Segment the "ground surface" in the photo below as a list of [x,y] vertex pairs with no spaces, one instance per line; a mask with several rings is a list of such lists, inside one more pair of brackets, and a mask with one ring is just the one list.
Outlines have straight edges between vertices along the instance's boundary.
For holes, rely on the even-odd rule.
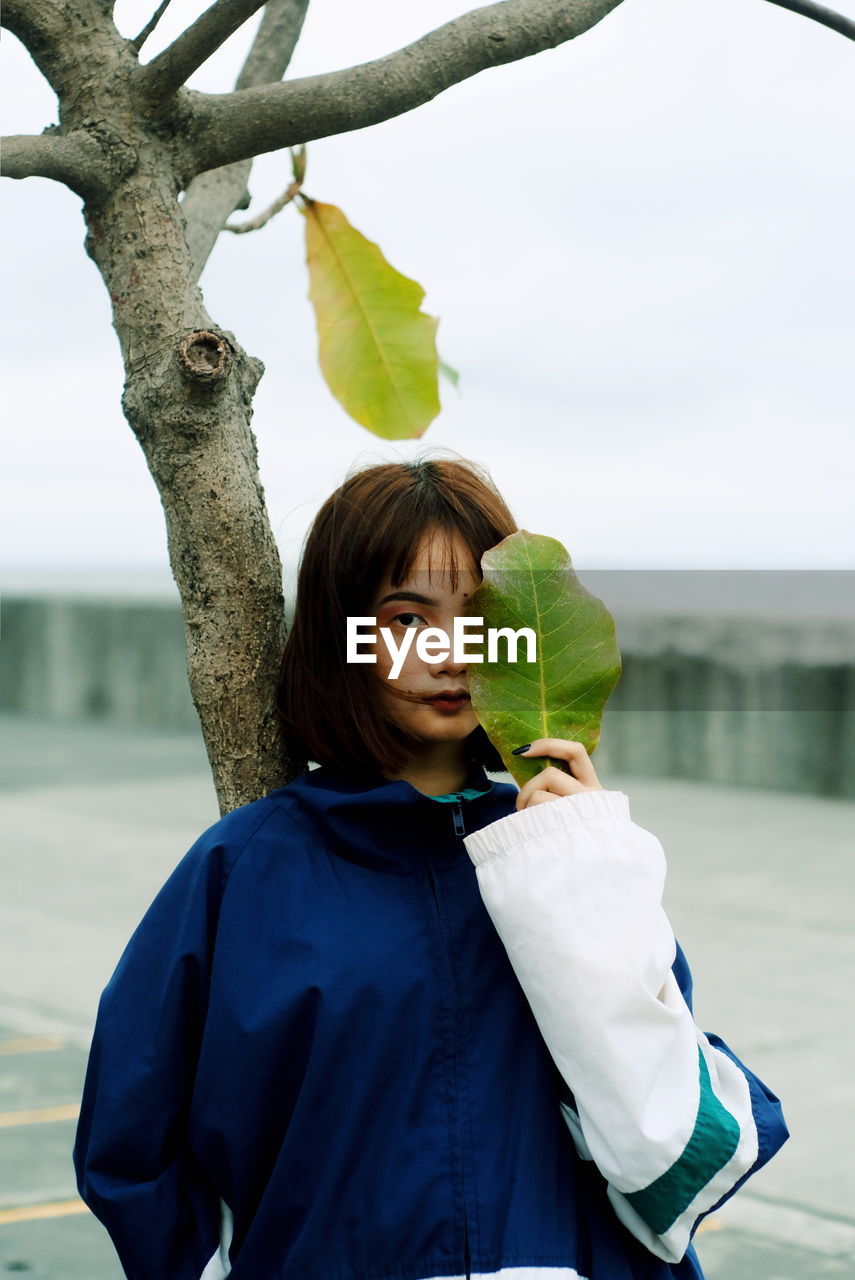
[[[660,835],[669,857],[668,912],[695,972],[697,1021],[722,1035],[783,1098],[793,1137],[777,1158],[707,1225],[697,1242],[709,1280],[822,1280],[855,1276],[855,1177],[852,1166],[854,1100],[851,1002],[855,949],[851,921],[855,804],[811,797],[639,778],[603,778],[604,784],[628,791],[635,819]],[[85,1051],[98,997],[136,921],[178,858],[217,813],[203,755],[197,740],[91,728],[64,728],[0,719],[0,1235],[0,1274],[20,1273],[30,1280],[121,1280],[121,1271],[101,1227],[76,1199],[69,1155],[86,1057]]]

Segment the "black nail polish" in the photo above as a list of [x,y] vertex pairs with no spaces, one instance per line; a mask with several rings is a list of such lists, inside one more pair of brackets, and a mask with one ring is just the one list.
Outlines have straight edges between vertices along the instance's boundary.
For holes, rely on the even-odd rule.
[[532,744],[528,743],[513,749],[511,754],[516,755],[520,755],[526,751],[530,748]]

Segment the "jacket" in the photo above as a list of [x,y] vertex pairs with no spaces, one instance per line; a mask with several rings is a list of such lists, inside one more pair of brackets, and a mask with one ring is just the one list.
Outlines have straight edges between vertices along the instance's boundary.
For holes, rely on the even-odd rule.
[[691,976],[661,906],[665,859],[655,837],[633,824],[622,793],[591,791],[514,812],[515,788],[478,777],[479,796],[441,804],[402,781],[346,777],[324,767],[223,818],[199,839],[168,880],[134,934],[100,1002],[74,1153],[81,1195],[108,1229],[130,1280],[425,1280],[498,1274],[508,1280],[688,1280],[702,1275],[688,1240],[699,1220],[768,1159],[787,1137],[778,1101],[716,1036],[704,1036],[691,1021]]

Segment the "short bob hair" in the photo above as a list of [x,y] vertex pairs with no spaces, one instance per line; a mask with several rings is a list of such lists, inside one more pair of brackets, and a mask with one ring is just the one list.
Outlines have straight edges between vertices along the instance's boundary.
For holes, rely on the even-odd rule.
[[[483,553],[517,529],[514,519],[486,473],[465,460],[434,459],[375,465],[350,475],[320,508],[305,542],[299,571],[294,618],[284,652],[275,699],[285,727],[286,747],[290,761],[312,761],[352,773],[396,772],[411,750],[414,741],[385,717],[377,689],[378,678],[372,665],[346,663],[346,617],[371,615],[371,602],[386,577],[396,586],[406,579],[423,536],[435,532],[460,536],[478,565]],[[480,725],[466,740],[469,760],[495,771],[505,767]],[[456,564],[449,567],[456,578]]]

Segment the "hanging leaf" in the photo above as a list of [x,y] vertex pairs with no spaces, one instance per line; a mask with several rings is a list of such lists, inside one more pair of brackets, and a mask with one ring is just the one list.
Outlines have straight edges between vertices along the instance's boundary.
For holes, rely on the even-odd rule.
[[[525,640],[518,645],[516,661],[486,662],[468,665],[468,685],[474,711],[514,779],[521,785],[551,762],[544,757],[527,759],[511,755],[513,748],[546,736],[580,741],[590,753],[598,742],[603,709],[622,672],[613,619],[603,603],[580,584],[564,546],[554,539],[519,530],[482,555],[483,581],[472,598],[471,614],[484,618],[484,628],[532,628],[536,637],[536,660],[528,663]],[[499,641],[499,658],[507,658],[505,642]]]
[[321,371],[332,393],[354,420],[386,440],[419,437],[439,412],[438,361],[435,337],[438,321],[419,310],[425,290],[390,266],[379,248],[351,226],[340,209],[331,205],[308,200],[301,206],[306,220],[307,261],[310,275],[310,298],[315,309]]

